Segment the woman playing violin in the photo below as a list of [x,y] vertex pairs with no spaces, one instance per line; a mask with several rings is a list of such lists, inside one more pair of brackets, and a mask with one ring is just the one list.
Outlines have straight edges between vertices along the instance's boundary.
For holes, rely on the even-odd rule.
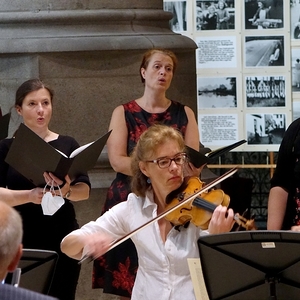
[[[64,238],[61,244],[62,251],[72,258],[80,259],[84,256],[98,257],[109,250],[114,241],[126,235],[154,218],[165,210],[166,204],[165,199],[169,193],[179,188],[183,182],[183,169],[186,162],[185,143],[179,131],[164,125],[153,125],[142,134],[132,154],[132,191],[129,195],[127,201],[118,204],[104,214],[95,221],[88,223],[81,228],[72,232]],[[213,213],[207,230],[202,230],[191,223],[187,226],[177,228],[164,218],[150,224],[139,231],[131,237],[138,251],[139,266],[133,289],[132,300],[149,299],[167,299],[178,300],[187,299],[191,300],[195,298],[187,262],[187,258],[195,258],[199,257],[197,242],[200,235],[228,232],[232,227],[234,214],[232,210],[219,205]]]

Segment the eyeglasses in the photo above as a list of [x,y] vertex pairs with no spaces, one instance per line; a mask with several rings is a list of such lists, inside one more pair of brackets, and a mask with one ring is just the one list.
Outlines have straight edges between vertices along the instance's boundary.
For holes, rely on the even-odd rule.
[[153,160],[145,161],[147,162],[156,163],[161,169],[168,168],[171,164],[172,160],[173,161],[177,164],[175,165],[183,165],[186,161],[186,157],[187,159],[186,153],[179,153],[172,158],[166,157],[164,157]]

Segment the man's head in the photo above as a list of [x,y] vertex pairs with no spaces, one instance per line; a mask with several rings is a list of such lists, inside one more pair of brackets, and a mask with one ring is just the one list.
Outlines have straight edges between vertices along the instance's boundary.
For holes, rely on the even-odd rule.
[[22,254],[22,237],[23,233],[22,226],[22,221],[20,216],[16,210],[0,200],[0,280],[3,280],[6,276],[7,272],[12,272],[17,266],[20,258]]

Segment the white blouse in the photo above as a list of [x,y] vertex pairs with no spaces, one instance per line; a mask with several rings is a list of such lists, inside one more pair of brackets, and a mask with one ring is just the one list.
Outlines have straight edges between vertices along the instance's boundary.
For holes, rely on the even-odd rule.
[[[179,300],[186,299],[191,300],[195,299],[192,283],[188,266],[187,258],[199,258],[197,242],[199,236],[207,233],[207,231],[203,231],[191,223],[187,228],[180,228],[180,232],[173,227],[168,234],[165,244],[161,238],[159,227],[156,221],[136,233],[131,238],[137,248],[139,265],[131,299],[134,300]],[[90,222],[79,229],[69,234],[85,234],[100,231],[106,232],[118,239],[133,231],[137,228],[151,220],[157,216],[157,206],[154,202],[152,192],[149,192],[145,198],[139,197],[132,193],[128,197],[127,201],[118,204],[112,208],[95,221]]]

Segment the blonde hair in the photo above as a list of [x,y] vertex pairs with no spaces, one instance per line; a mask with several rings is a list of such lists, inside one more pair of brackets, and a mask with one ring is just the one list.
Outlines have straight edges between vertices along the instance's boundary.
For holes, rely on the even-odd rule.
[[147,180],[148,179],[141,171],[139,166],[139,162],[149,160],[155,153],[158,147],[159,146],[166,143],[170,141],[174,141],[178,143],[179,148],[181,152],[186,152],[185,143],[182,134],[176,129],[170,126],[162,125],[157,124],[150,127],[141,135],[138,142],[133,151],[131,155],[131,168],[133,176],[131,182],[131,188],[133,192],[139,196],[145,196],[146,190],[149,188],[150,184]]

